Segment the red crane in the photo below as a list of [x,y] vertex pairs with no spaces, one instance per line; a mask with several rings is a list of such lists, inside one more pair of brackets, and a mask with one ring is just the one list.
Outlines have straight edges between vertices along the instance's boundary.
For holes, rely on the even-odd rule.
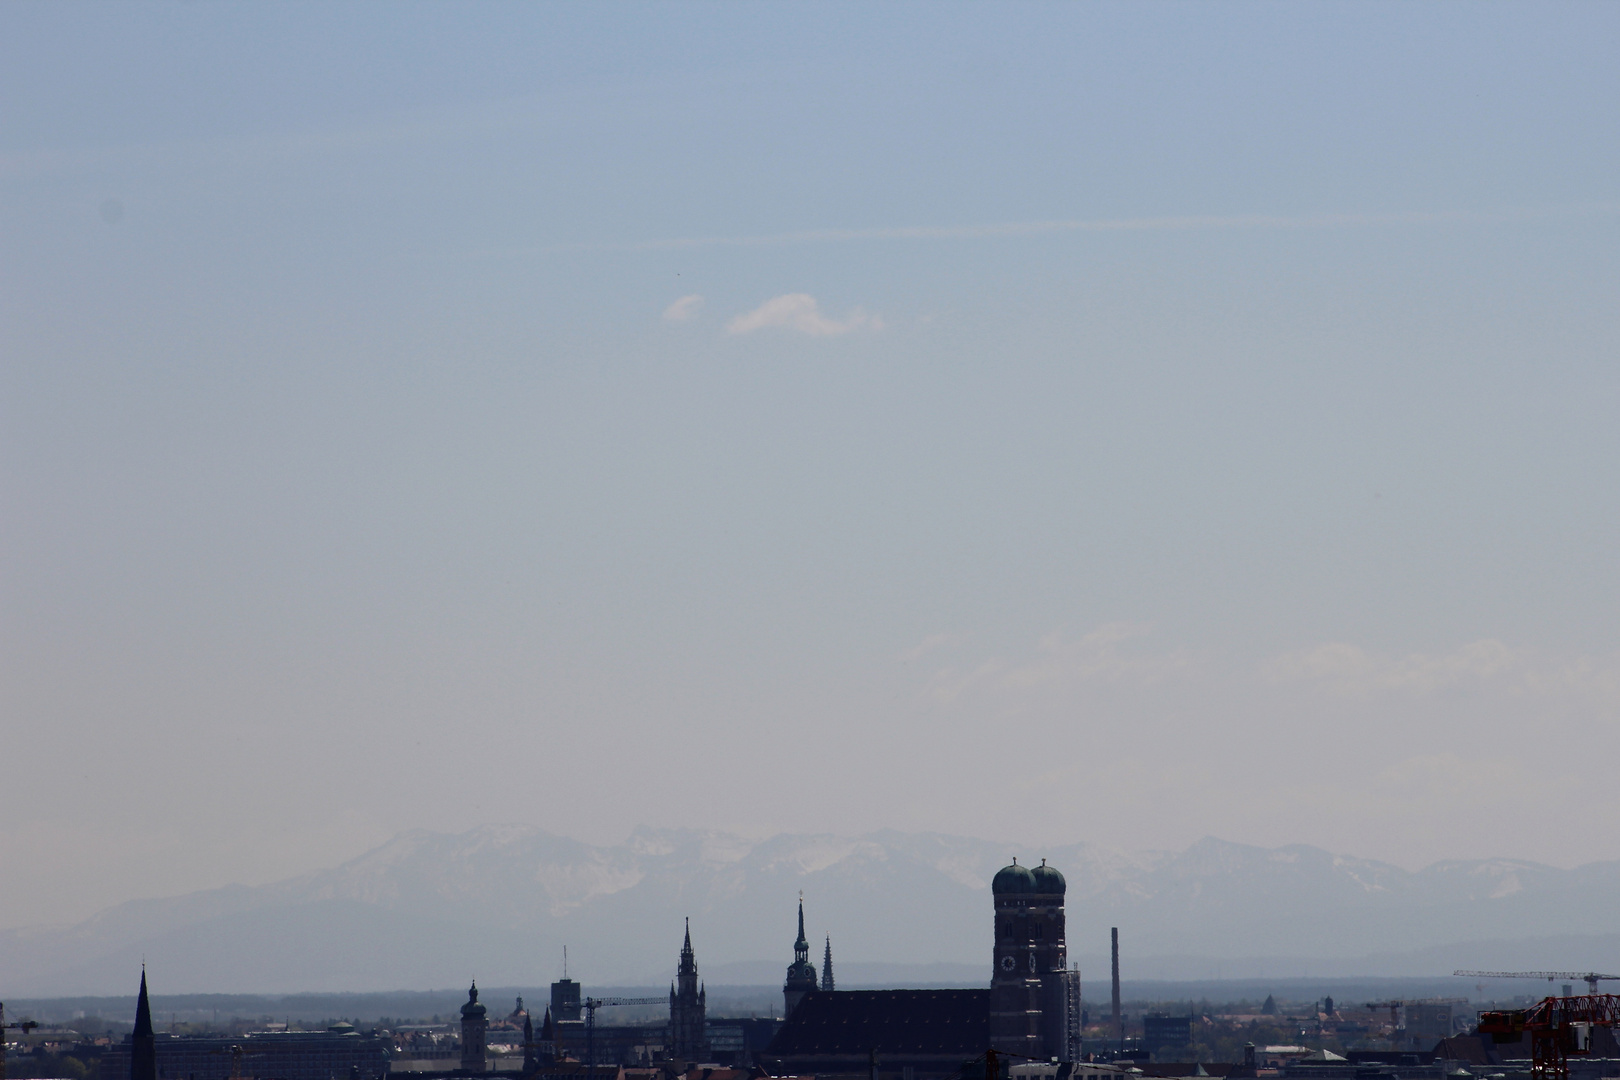
[[1568,1056],[1590,1054],[1592,1027],[1620,1027],[1620,995],[1588,995],[1568,997],[1548,997],[1526,1010],[1495,1011],[1481,1012],[1477,1032],[1490,1035],[1498,1042],[1515,1041],[1528,1031],[1532,1041],[1532,1075],[1538,1080],[1569,1080]]

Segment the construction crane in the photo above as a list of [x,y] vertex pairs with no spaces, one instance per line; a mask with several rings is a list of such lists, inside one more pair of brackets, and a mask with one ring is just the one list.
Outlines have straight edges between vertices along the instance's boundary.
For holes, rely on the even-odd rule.
[[1599,981],[1620,981],[1620,975],[1604,974],[1592,972],[1543,971],[1518,972],[1459,970],[1454,972],[1455,976],[1463,977],[1486,978],[1545,979],[1550,982],[1561,980],[1583,980],[1587,983],[1589,995],[1597,995]]
[[668,1004],[668,999],[663,997],[611,998],[598,999],[587,996],[582,1005],[586,1011],[587,1057],[586,1064],[589,1069],[594,1069],[595,1064],[594,1049],[594,1032],[596,1009],[603,1007]]
[[1481,1012],[1477,1032],[1492,1036],[1493,1042],[1516,1042],[1526,1032],[1530,1032],[1532,1044],[1532,1077],[1536,1080],[1569,1080],[1568,1056],[1591,1054],[1591,1028],[1620,1026],[1620,995],[1591,995],[1576,997],[1548,997],[1526,1010]]

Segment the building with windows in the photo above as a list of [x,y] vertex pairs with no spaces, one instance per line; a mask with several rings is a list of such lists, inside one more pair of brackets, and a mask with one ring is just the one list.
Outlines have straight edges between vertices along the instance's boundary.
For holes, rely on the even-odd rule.
[[478,1001],[478,992],[475,981],[470,987],[468,1002],[461,1006],[461,1048],[460,1061],[462,1070],[474,1073],[483,1073],[487,1067],[487,1008]]
[[999,1052],[1018,1055],[1030,1060],[1075,1060],[1078,1056],[1079,977],[1067,967],[1066,950],[1065,878],[1043,861],[1035,868],[1020,866],[1015,860],[996,874],[992,882],[995,926],[990,1012],[990,1045]]
[[1014,862],[997,873],[992,882],[993,914],[992,968],[989,989],[845,991],[833,990],[829,937],[823,968],[823,984],[818,990],[804,932],[802,897],[794,959],[784,986],[785,1021],[759,1060],[772,1074],[855,1073],[898,1080],[925,1080],[957,1074],[966,1063],[993,1049],[1011,1061],[1078,1061],[1080,1054],[1080,995],[1078,973],[1067,966],[1066,947],[1065,879],[1050,866],[1024,867]]

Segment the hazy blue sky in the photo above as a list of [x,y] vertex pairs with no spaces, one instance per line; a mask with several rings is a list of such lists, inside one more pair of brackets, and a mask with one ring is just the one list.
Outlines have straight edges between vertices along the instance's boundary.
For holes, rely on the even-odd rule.
[[1206,833],[1254,843],[1306,842],[1404,864],[1501,854],[1565,864],[1620,855],[1611,812],[1620,718],[1620,189],[1620,7],[1610,4],[975,5],[12,4],[0,10],[0,925],[75,917],[118,899],[285,875],[348,857],[400,829],[523,820],[591,840],[617,839],[639,822],[747,830],[937,829],[1019,841],[1178,847]]

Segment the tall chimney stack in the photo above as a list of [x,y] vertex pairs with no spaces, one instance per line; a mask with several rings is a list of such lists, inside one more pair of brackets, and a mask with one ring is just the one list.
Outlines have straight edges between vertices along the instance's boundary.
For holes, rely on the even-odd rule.
[[1112,962],[1112,1017],[1119,1049],[1124,1050],[1124,1036],[1121,1006],[1119,955],[1119,940],[1118,927],[1111,928]]

